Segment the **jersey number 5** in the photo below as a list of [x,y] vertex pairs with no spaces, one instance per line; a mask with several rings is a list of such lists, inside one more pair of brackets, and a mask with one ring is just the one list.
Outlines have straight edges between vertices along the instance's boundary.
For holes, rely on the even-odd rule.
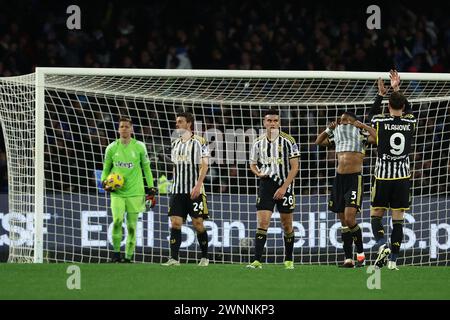
[[[405,146],[405,138],[403,134],[397,132],[390,137],[390,147],[391,145],[392,149],[390,149],[390,152],[395,155],[399,155],[403,153]],[[398,145],[396,142],[396,138],[398,138],[400,139],[400,143]]]

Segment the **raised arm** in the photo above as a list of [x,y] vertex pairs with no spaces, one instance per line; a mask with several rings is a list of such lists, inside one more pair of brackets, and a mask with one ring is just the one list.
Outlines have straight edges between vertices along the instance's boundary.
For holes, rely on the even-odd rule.
[[[391,87],[392,87],[394,92],[396,92],[400,91],[400,77],[397,72],[398,71],[393,70],[393,72],[391,69]],[[405,98],[405,102],[404,113],[407,114],[412,114],[413,112],[410,104],[406,97]]]
[[374,102],[372,105],[368,115],[369,119],[368,119],[370,122],[374,115],[383,113],[382,112],[382,108],[381,107],[382,101],[387,92],[387,88],[385,87],[384,82],[380,77],[377,82],[378,86],[378,92]]
[[368,138],[368,142],[372,144],[376,143],[377,132],[376,131],[374,128],[359,121],[354,121],[352,124],[356,127],[363,130],[366,130],[370,135]]
[[337,125],[337,123],[338,122],[334,121],[329,124],[328,128],[321,133],[320,133],[316,139],[315,144],[322,146],[327,146],[331,144],[330,142],[330,138],[333,136],[333,132]]

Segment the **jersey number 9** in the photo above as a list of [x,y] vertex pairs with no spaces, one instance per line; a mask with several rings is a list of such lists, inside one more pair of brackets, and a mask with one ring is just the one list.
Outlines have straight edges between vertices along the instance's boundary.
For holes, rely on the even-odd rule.
[[[390,137],[390,147],[391,145],[392,149],[390,149],[390,152],[395,155],[400,155],[403,153],[405,146],[405,138],[403,134],[397,132]],[[400,143],[398,144],[396,143],[396,139],[398,138],[400,139]]]

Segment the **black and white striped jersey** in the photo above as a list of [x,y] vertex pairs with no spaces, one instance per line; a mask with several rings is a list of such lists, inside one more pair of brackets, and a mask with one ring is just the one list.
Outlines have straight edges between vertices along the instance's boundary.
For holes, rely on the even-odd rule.
[[[190,194],[198,180],[199,176],[199,166],[201,163],[201,159],[205,157],[209,157],[209,151],[205,139],[196,135],[192,135],[191,138],[183,142],[182,138],[179,138],[172,142],[171,159],[174,165],[174,174],[172,190],[172,194]],[[204,193],[204,189],[202,186],[202,193]]]
[[380,114],[372,116],[372,126],[377,130],[377,156],[374,174],[377,179],[389,180],[409,178],[411,176],[410,169],[410,162],[409,155],[410,151],[416,124],[416,120],[413,114],[409,113],[402,116],[395,116]]
[[300,155],[299,149],[294,138],[281,131],[277,138],[272,141],[269,140],[266,134],[263,135],[254,141],[250,153],[250,163],[254,164],[258,164],[260,171],[265,173],[281,186],[287,178],[291,168],[290,159],[299,157]]
[[341,124],[336,127],[328,136],[330,143],[335,145],[335,152],[356,152],[360,153],[365,154],[368,142],[369,133],[364,130],[358,128],[351,124],[347,124],[345,125]]

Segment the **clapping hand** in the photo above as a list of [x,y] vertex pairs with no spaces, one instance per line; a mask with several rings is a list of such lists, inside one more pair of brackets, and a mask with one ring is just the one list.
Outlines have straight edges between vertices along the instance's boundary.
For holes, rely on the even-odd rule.
[[400,87],[400,76],[399,76],[397,71],[395,70],[390,70],[391,87],[393,88],[394,92],[399,91]]
[[385,87],[384,82],[382,79],[383,78],[379,78],[377,82],[378,86],[378,95],[385,96],[387,92],[387,88]]

